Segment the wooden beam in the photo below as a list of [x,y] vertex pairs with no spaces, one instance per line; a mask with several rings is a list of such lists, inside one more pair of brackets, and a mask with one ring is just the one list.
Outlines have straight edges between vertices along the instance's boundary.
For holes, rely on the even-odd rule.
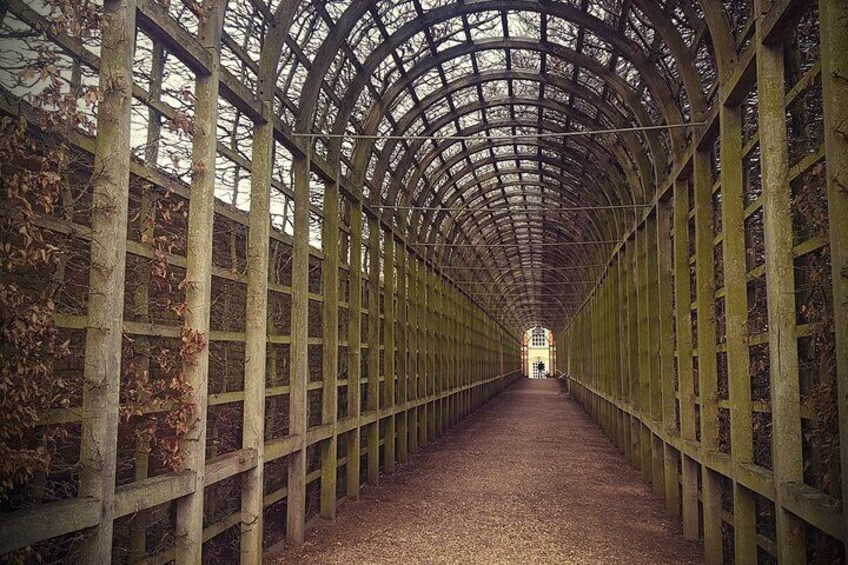
[[[262,560],[265,427],[268,297],[269,286],[270,198],[273,163],[273,128],[265,121],[254,126],[248,241],[246,264],[247,279],[245,319],[245,364],[242,448],[254,450],[258,464],[247,471],[242,478],[241,547],[241,563],[246,564],[257,564]],[[265,104],[265,113],[271,113],[271,103]]]
[[[82,497],[54,502],[17,511],[10,517],[4,517],[0,531],[0,555],[4,555],[17,549],[23,548],[43,540],[98,526],[102,511],[101,501],[87,497]],[[50,515],[50,520],[44,517]]]
[[[731,455],[734,468],[733,476],[738,477],[740,465],[752,463],[752,427],[748,337],[747,332],[748,311],[746,271],[747,267],[744,216],[742,140],[741,110],[739,106],[723,106],[720,110],[720,126],[721,136],[720,159],[722,164],[720,176],[721,186],[722,240],[726,346],[728,393],[730,404],[730,425]],[[738,563],[755,562],[757,558],[757,540],[755,500],[751,492],[734,480],[733,492],[734,528],[734,552]]]
[[[693,381],[691,315],[690,305],[689,239],[689,212],[691,205],[689,201],[689,180],[678,179],[674,185],[673,199],[675,211],[673,224],[674,236],[674,267],[676,318],[676,347],[677,351],[679,407],[681,427],[680,435],[681,443],[695,442],[694,385]],[[699,538],[699,521],[697,476],[699,471],[697,462],[689,456],[681,454],[682,496],[682,520],[684,537],[691,540]]]
[[234,476],[238,475],[256,467],[258,463],[258,451],[252,448],[245,448],[223,454],[212,458],[207,461],[204,474],[204,486],[206,487]]
[[[756,23],[758,115],[761,155],[765,241],[765,255],[769,332],[770,381],[772,416],[772,454],[775,486],[793,482],[803,482],[803,466],[797,344],[795,334],[795,288],[792,218],[789,181],[788,145],[784,98],[784,63],[783,44],[766,44],[762,19]],[[783,507],[781,491],[778,487],[775,503],[777,534],[778,559],[782,564],[806,563],[805,535],[802,521]],[[761,2],[755,2],[755,10],[762,9]]]
[[[310,168],[310,157],[294,157],[293,162],[295,183],[294,224],[292,259],[291,356],[289,426],[289,433],[306,438],[308,427],[308,384],[309,378],[308,357],[309,247],[309,212],[311,175]],[[306,490],[306,442],[290,455],[288,470],[287,538],[290,543],[299,544],[303,542],[305,530]]]
[[[211,73],[213,63],[205,52],[205,47],[187,32],[160,6],[151,0],[139,0],[139,26],[153,36],[160,37],[167,42],[168,50],[200,76]],[[242,82],[226,69],[220,69],[220,88],[222,97],[256,123],[261,123],[269,117],[262,112],[261,104]],[[351,187],[340,181],[339,188],[341,193],[360,202],[365,212],[377,221],[387,233],[392,233],[398,240],[409,243],[405,237],[393,224],[389,216],[380,213],[361,197],[361,187]],[[295,138],[294,132],[279,119],[275,118],[272,123],[275,139],[281,143],[296,157],[306,155],[306,144]],[[310,158],[310,169],[326,182],[337,181],[334,168],[321,156],[312,154]],[[429,256],[419,249],[410,247],[410,251],[432,268],[433,264]],[[444,275],[461,292],[465,293],[450,278]],[[320,215],[320,210],[313,208],[314,212]]]
[[[397,402],[404,406],[409,398],[408,389],[409,376],[408,365],[409,348],[408,339],[408,296],[407,265],[408,257],[405,245],[401,243],[396,246],[397,266],[396,270],[397,282],[397,306],[396,317],[397,321],[396,348]],[[409,439],[409,415],[408,411],[402,411],[397,418],[397,458],[399,463],[404,464],[408,461]]]
[[[368,363],[369,371],[367,392],[368,400],[368,411],[376,413],[380,410],[381,403],[380,394],[380,292],[381,254],[380,249],[381,239],[380,226],[376,219],[368,218],[369,236],[369,266],[368,297],[369,318],[368,337]],[[366,442],[367,442],[367,473],[368,483],[375,486],[379,484],[379,420],[368,426]]]
[[652,484],[652,447],[650,431],[646,424],[651,421],[651,382],[652,378],[650,358],[650,331],[648,324],[650,315],[648,271],[648,251],[650,247],[648,240],[648,226],[646,222],[636,234],[636,270],[637,284],[636,291],[637,309],[638,347],[639,417],[641,421],[639,427],[641,467],[643,479]]
[[[407,395],[410,400],[416,400],[420,397],[419,384],[420,371],[419,330],[420,300],[418,275],[419,271],[419,261],[411,256],[408,269],[409,291],[408,328]],[[408,444],[410,452],[418,451],[420,438],[419,411],[416,407],[409,415],[408,428]]]
[[[659,292],[658,283],[659,279],[657,230],[658,224],[657,215],[653,214],[646,223],[647,267],[646,279],[648,284],[647,294],[648,308],[647,330],[650,336],[648,344],[648,362],[650,369],[650,419],[655,425],[661,425],[663,416],[662,395],[662,375],[660,371],[659,346]],[[658,435],[652,433],[651,440],[652,470],[652,482],[654,493],[659,497],[664,496],[664,451]]]
[[197,487],[195,474],[189,470],[181,472],[147,478],[123,485],[117,488],[115,493],[114,514],[115,519],[144,511],[153,507],[170,502],[195,492]]
[[[363,230],[363,216],[361,203],[357,200],[350,202],[350,253],[348,331],[347,337],[348,345],[348,415],[358,420],[361,413],[362,325],[362,306],[363,276],[362,264]],[[358,426],[349,432],[346,441],[347,462],[346,491],[348,499],[358,500],[360,490],[361,448],[361,430]]]
[[[696,294],[695,299],[697,322],[698,399],[700,407],[700,443],[702,454],[717,452],[719,447],[718,425],[714,268],[712,221],[713,215],[712,204],[711,153],[705,148],[696,149],[693,161],[693,176],[694,200],[691,204],[694,212],[695,288]],[[722,563],[721,510],[721,484],[717,475],[710,470],[701,468],[705,559],[707,563]],[[679,307],[685,307],[689,304],[688,300]]]
[[[95,564],[111,561],[112,551],[119,415],[122,341],[130,169],[131,115],[135,21],[135,0],[106,0],[103,5],[100,80],[102,99],[99,104],[92,180],[91,236],[87,325],[85,334],[82,435],[80,449],[80,474],[79,497],[98,502],[98,518],[93,533],[85,540],[84,560]],[[80,521],[88,521],[85,513],[91,509],[87,502]]]
[[[674,314],[672,300],[673,285],[672,281],[673,271],[672,224],[672,212],[673,201],[669,198],[658,202],[657,219],[658,321],[659,367],[661,383],[661,400],[662,430],[669,436],[680,436],[676,424],[676,413],[677,403],[674,379],[674,357],[673,318]],[[680,517],[680,497],[678,485],[678,467],[680,454],[663,440],[662,447],[665,509],[668,515]]]
[[[395,406],[396,387],[395,356],[395,327],[396,321],[395,310],[395,241],[392,234],[387,233],[384,240],[383,275],[384,292],[383,297],[383,313],[384,317],[383,340],[383,363],[384,393],[380,403],[382,407],[391,407]],[[386,418],[385,431],[384,462],[384,472],[393,473],[396,459],[396,419],[393,413]]]
[[340,207],[338,182],[326,182],[324,186],[324,221],[322,227],[322,246],[324,250],[324,259],[322,267],[322,334],[323,338],[322,375],[323,384],[322,395],[322,424],[331,426],[334,430],[320,448],[321,460],[320,515],[325,518],[334,518],[336,511],[337,469],[337,442],[336,425],[338,413],[338,353],[339,335],[338,326],[340,243],[339,230],[340,220],[339,213]]
[[[215,190],[220,49],[220,42],[225,4],[224,0],[206,0],[204,5],[209,12],[198,30],[198,42],[213,54],[209,74],[198,76],[195,85],[195,109],[192,138],[193,176],[187,230],[186,274],[186,312],[184,322],[184,334],[191,345],[197,344],[199,351],[184,360],[184,372],[187,383],[191,386],[191,401],[195,408],[182,449],[186,468],[194,470],[198,484],[204,484],[206,449],[209,355],[208,343],[210,323],[212,260]],[[177,507],[177,528],[176,561],[179,565],[199,562],[202,551],[204,491],[199,490],[179,500]]]
[[848,125],[848,56],[848,34],[845,29],[848,24],[848,4],[841,0],[819,0],[819,19],[821,30],[822,81],[824,114],[824,142],[826,158],[828,212],[833,289],[833,319],[835,335],[835,347],[841,478],[841,491],[843,506],[842,519],[843,541],[848,552],[848,464],[848,246],[843,243],[848,240]]
[[[437,384],[437,349],[436,334],[437,328],[436,283],[436,273],[428,269],[425,272],[425,280],[424,284],[427,294],[427,307],[428,311],[427,320],[427,395],[436,395],[439,391]],[[436,402],[430,402],[427,406],[427,442],[435,441],[437,435]]]

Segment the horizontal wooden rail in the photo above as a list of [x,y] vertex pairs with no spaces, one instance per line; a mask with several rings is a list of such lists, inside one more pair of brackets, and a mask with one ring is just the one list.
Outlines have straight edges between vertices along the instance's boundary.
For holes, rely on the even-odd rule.
[[[0,555],[37,542],[95,526],[99,523],[99,500],[74,498],[36,506],[10,514],[0,515]],[[265,463],[289,455],[308,446],[322,442],[334,434],[342,434],[402,413],[448,399],[467,391],[477,390],[495,383],[510,383],[520,375],[517,371],[473,382],[375,411],[365,412],[360,416],[340,419],[335,426],[322,425],[310,428],[305,439],[292,435],[265,442]],[[191,470],[148,478],[118,487],[115,494],[114,513],[116,519],[176,500],[194,492],[196,488],[195,474]],[[207,462],[204,485],[208,486],[245,472],[257,465],[256,451],[247,449],[225,454]],[[238,517],[230,516],[222,522],[209,527],[205,530],[209,540],[218,532],[227,529]],[[270,505],[287,497],[283,488],[266,496],[265,505]],[[173,558],[172,554],[162,554],[154,562],[164,563]],[[308,483],[320,479],[320,470],[307,476]],[[342,457],[336,464],[340,467],[347,463]],[[362,447],[361,454],[367,454],[367,448]]]

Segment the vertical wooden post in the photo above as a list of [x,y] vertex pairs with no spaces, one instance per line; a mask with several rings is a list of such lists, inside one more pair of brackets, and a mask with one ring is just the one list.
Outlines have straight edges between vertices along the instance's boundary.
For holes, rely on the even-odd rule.
[[434,441],[436,437],[437,421],[436,403],[435,396],[437,392],[437,335],[436,279],[435,273],[429,267],[426,272],[425,285],[427,293],[427,331],[428,355],[427,366],[428,370],[427,377],[427,394],[429,399],[427,413],[428,425],[427,429],[428,441]]
[[[142,244],[147,252],[152,254],[156,220],[155,198],[152,185],[142,185],[141,200],[138,218],[138,228],[146,242]],[[152,275],[148,264],[140,264],[133,276],[139,283],[133,298],[135,319],[150,321],[150,283]],[[134,518],[130,537],[129,560],[132,562],[141,560],[147,554],[146,531],[149,523],[150,511],[142,511]],[[152,107],[148,109],[147,137],[144,158],[146,164],[152,165],[158,162],[162,121],[162,115]],[[165,56],[164,46],[154,42],[151,55],[151,67],[148,93],[151,100],[157,102],[161,101]],[[135,463],[135,480],[141,480],[148,477],[150,459],[149,440],[139,440]],[[139,371],[144,372],[149,371],[150,363],[150,340],[148,336],[137,336],[134,348],[135,354],[142,353],[137,361]]]
[[692,203],[695,215],[695,250],[697,329],[697,351],[701,413],[701,441],[703,448],[708,451],[716,451],[718,446],[717,421],[718,413],[716,392],[717,388],[716,369],[716,343],[714,317],[713,249],[711,224],[712,212],[710,166],[710,158],[708,152],[698,149],[693,160],[694,203]]
[[[662,412],[663,430],[667,437],[677,436],[676,421],[676,403],[674,381],[674,372],[673,313],[671,292],[672,288],[673,252],[670,237],[672,233],[672,204],[669,199],[659,201],[657,214],[658,296],[659,301],[658,308],[661,386],[662,390]],[[665,508],[668,514],[677,517],[679,513],[680,499],[678,485],[678,470],[679,454],[667,443],[663,443]]]
[[453,289],[447,284],[445,285],[446,295],[446,303],[445,318],[447,330],[447,347],[446,349],[448,357],[447,364],[447,390],[449,395],[446,400],[447,406],[446,428],[448,429],[454,425],[456,416],[456,405],[457,395],[454,393],[456,381],[457,347],[456,332],[457,328],[456,307],[454,300]]
[[611,340],[610,307],[611,293],[614,277],[608,272],[604,277],[600,290],[599,314],[601,335],[601,340],[599,349],[600,363],[600,384],[599,389],[604,395],[600,397],[603,428],[608,436],[613,436],[612,417],[612,406],[610,399],[611,388],[610,384],[612,375],[610,350],[612,345]]
[[435,297],[434,314],[436,318],[435,329],[435,355],[436,361],[434,379],[437,398],[434,402],[436,410],[435,420],[437,437],[441,437],[445,429],[445,403],[442,395],[446,388],[446,367],[445,310],[444,287],[442,277],[434,274]]
[[[456,386],[460,387],[465,384],[470,372],[474,372],[473,380],[476,381],[483,378],[487,358],[486,343],[483,334],[479,339],[479,348],[468,348],[466,342],[466,318],[467,312],[463,301],[463,297],[458,291],[454,290],[457,313],[457,353]],[[468,391],[457,392],[456,413],[457,423],[464,415],[464,404]],[[475,366],[470,368],[471,362]]]
[[[674,252],[676,323],[676,341],[678,372],[679,405],[681,428],[681,445],[684,452],[695,446],[694,399],[692,361],[691,312],[689,262],[689,236],[688,229],[690,205],[689,201],[688,180],[680,178],[674,181],[673,193],[675,210],[673,223],[674,237]],[[699,519],[697,475],[699,471],[697,462],[687,455],[681,454],[682,462],[682,521],[684,537],[691,540],[699,538]]]
[[322,424],[333,426],[330,437],[323,441],[320,447],[321,461],[320,515],[325,518],[335,518],[338,465],[336,424],[338,412],[338,348],[339,266],[340,262],[339,239],[339,184],[338,171],[336,181],[324,183],[324,215],[322,239],[323,256],[322,277],[322,326],[323,346],[322,369]]
[[[467,310],[464,303],[463,296],[455,290],[455,297],[457,308],[457,386],[460,387],[466,384],[470,372],[474,373],[473,380],[476,381],[483,378],[487,361],[487,344],[483,332],[479,339],[479,348],[472,348],[467,346],[466,337]],[[464,417],[464,409],[465,401],[468,391],[462,391],[457,394],[457,421]]]
[[646,223],[637,231],[636,238],[637,283],[636,296],[638,302],[637,311],[639,375],[639,416],[641,467],[643,479],[647,482],[652,483],[652,444],[651,435],[646,423],[650,421],[651,411],[651,396],[650,331],[648,327],[649,315],[648,253],[649,247],[648,229]]
[[444,427],[446,431],[452,427],[455,396],[452,394],[454,378],[455,350],[455,312],[452,298],[450,285],[445,281],[443,286],[444,300],[442,314],[444,320],[445,336],[445,391],[447,395],[444,399],[445,413],[444,422]]
[[[752,428],[748,338],[746,329],[748,316],[744,216],[741,113],[739,107],[722,106],[719,110],[721,139],[720,158],[722,165],[721,171],[724,285],[725,291],[725,319],[727,367],[730,403],[732,459],[736,477],[741,466],[752,462]],[[757,562],[756,518],[753,495],[734,481],[734,550],[737,563]]]
[[[713,240],[712,227],[712,188],[709,152],[700,148],[695,151],[693,165],[695,238],[697,331],[697,340],[701,434],[701,446],[702,462],[704,454],[718,451],[718,414],[716,354],[716,339],[714,315],[715,305]],[[722,558],[721,521],[721,497],[719,480],[715,472],[703,465],[702,470],[702,493],[705,558],[708,563],[720,563]]]
[[385,236],[384,247],[383,281],[384,285],[384,352],[384,388],[385,394],[383,400],[384,405],[388,410],[385,415],[384,469],[387,474],[393,472],[396,459],[396,418],[394,411],[396,402],[395,343],[395,248],[394,235],[390,232]]
[[397,248],[397,311],[396,315],[398,323],[396,339],[397,351],[396,360],[397,388],[398,404],[401,410],[397,417],[397,460],[402,464],[406,463],[408,458],[408,430],[409,416],[407,403],[408,399],[408,337],[407,318],[408,304],[407,281],[407,255],[405,246],[401,243]]
[[614,409],[614,415],[615,431],[614,440],[619,450],[623,453],[625,449],[621,416],[622,412],[618,407],[623,401],[622,391],[623,373],[622,355],[623,345],[623,329],[619,321],[621,309],[620,297],[622,284],[621,272],[619,268],[620,254],[617,254],[613,261],[610,274],[614,282],[611,292],[612,307],[610,313],[610,322],[613,332],[611,353],[613,357],[610,361],[613,369],[612,381],[613,385],[612,396],[618,404]]
[[303,542],[305,530],[306,486],[306,438],[308,425],[308,302],[310,193],[312,140],[307,144],[306,155],[293,157],[294,181],[294,221],[292,243],[292,287],[291,320],[289,433],[297,438],[297,448],[289,457],[287,494],[287,538],[290,543],[299,544]]
[[380,291],[380,226],[377,218],[369,217],[369,254],[370,258],[369,271],[369,326],[368,331],[369,353],[368,361],[369,365],[368,392],[368,411],[376,416],[373,423],[369,425],[366,439],[367,447],[367,475],[368,483],[372,485],[379,485],[379,412],[381,403],[380,396]]
[[88,317],[86,330],[81,453],[80,496],[98,499],[100,503],[99,523],[88,540],[85,549],[85,560],[92,563],[105,563],[111,560],[114,516],[113,505],[115,486],[120,384],[130,165],[131,114],[135,23],[135,0],[104,0],[100,81],[103,98],[98,109],[98,127],[95,145],[92,212],[91,265],[89,277]]
[[[646,239],[647,266],[646,281],[648,285],[647,294],[648,307],[647,312],[648,316],[646,325],[650,338],[648,344],[648,365],[650,369],[650,420],[655,427],[661,427],[663,414],[662,409],[662,376],[660,370],[658,328],[659,330],[659,302],[658,283],[659,279],[657,231],[658,223],[657,214],[653,213],[647,220],[645,225]],[[662,441],[659,436],[652,432],[651,437],[652,472],[651,474],[654,493],[659,497],[664,497],[664,452]]]
[[196,103],[192,135],[192,154],[194,175],[191,187],[186,264],[186,310],[184,331],[200,336],[207,342],[196,358],[185,363],[184,368],[187,382],[192,388],[191,399],[196,408],[183,448],[185,466],[196,473],[196,491],[177,502],[177,519],[176,563],[181,564],[200,562],[202,551],[203,510],[209,349],[208,345],[211,296],[212,240],[214,218],[215,162],[216,158],[219,76],[221,33],[224,5],[223,0],[207,0],[204,4],[209,14],[201,23],[198,38],[203,47],[209,52],[212,63],[209,75],[198,76],[195,88]]
[[[625,246],[619,253],[617,264],[617,271],[622,282],[618,299],[620,306],[618,310],[619,316],[617,321],[622,329],[621,360],[621,385],[623,406],[629,409],[631,405],[630,385],[631,379],[630,375],[629,332],[628,318],[629,312],[629,291],[632,275],[627,269],[629,246]],[[633,461],[629,412],[623,410],[621,416],[623,451],[627,461]],[[569,363],[573,354],[572,347],[568,347],[568,354]],[[566,336],[564,342],[570,342],[570,336]],[[570,369],[566,370],[570,375]]]
[[641,425],[638,418],[641,407],[638,330],[638,297],[637,293],[638,279],[638,248],[636,236],[626,244],[627,260],[626,268],[628,275],[628,311],[627,315],[629,363],[630,405],[631,413],[629,422],[631,446],[630,445],[631,463],[636,469],[642,469],[641,438]]
[[456,336],[457,317],[452,286],[447,279],[443,279],[443,293],[444,301],[443,309],[445,340],[445,391],[448,396],[445,399],[445,430],[447,431],[452,425],[455,407],[455,394],[453,394],[456,380],[457,343]]
[[348,499],[358,500],[360,490],[361,440],[360,422],[361,412],[361,395],[362,289],[362,232],[363,228],[362,213],[362,204],[359,198],[354,198],[350,204],[350,247],[349,294],[348,298],[349,310],[348,333],[347,337],[349,362],[348,367],[349,378],[348,391],[348,414],[358,422],[356,427],[349,433],[346,442],[346,492]]
[[843,511],[843,531],[848,535],[848,432],[848,246],[843,243],[848,240],[848,78],[848,31],[848,4],[842,0],[819,0],[821,39],[822,80],[825,130],[824,135],[827,175],[828,209],[833,289],[833,316],[835,335],[838,410]]
[[247,262],[247,270],[244,398],[243,415],[243,448],[255,450],[257,454],[257,465],[245,472],[242,479],[241,560],[242,564],[259,564],[262,560],[264,472],[266,363],[267,359],[267,319],[270,219],[270,202],[273,150],[273,127],[270,121],[272,108],[270,102],[265,102],[262,108],[269,120],[254,126]]
[[502,375],[506,372],[507,364],[507,360],[505,359],[506,353],[505,349],[506,344],[501,341],[502,338],[493,344],[493,345],[498,348],[498,374]]
[[429,412],[431,389],[429,384],[431,371],[430,360],[431,345],[430,340],[430,332],[431,326],[430,322],[429,309],[430,292],[428,282],[428,276],[429,270],[426,264],[422,262],[419,271],[420,312],[419,317],[419,343],[420,359],[419,382],[419,392],[424,401],[419,410],[420,414],[419,445],[424,446],[428,443],[430,436],[430,423]]
[[[420,301],[418,277],[420,263],[414,256],[409,263],[408,279],[409,283],[408,342],[409,358],[407,364],[408,377],[407,382],[407,390],[408,400],[418,401],[419,395],[420,360],[419,355],[419,323]],[[408,436],[409,450],[413,452],[417,451],[419,446],[419,406],[410,409],[408,427]]]
[[[772,451],[774,479],[777,488],[775,496],[778,560],[784,564],[804,563],[806,559],[803,521],[783,508],[781,484],[803,483],[803,473],[797,343],[795,333],[795,290],[792,224],[790,202],[788,150],[784,96],[784,64],[782,44],[763,44],[762,16],[756,23],[756,55],[763,200],[769,336],[772,419]],[[764,14],[763,2],[757,1],[754,7]]]
[[446,389],[449,396],[447,397],[446,420],[446,430],[451,428],[455,422],[456,400],[455,387],[457,375],[457,320],[456,305],[454,299],[453,289],[446,279],[444,288],[446,299],[446,308],[445,312],[447,345],[446,350],[448,358],[447,361],[447,384]]
[[[459,296],[463,314],[462,335],[463,361],[461,372],[461,384],[465,385],[490,376],[491,356],[491,345],[490,336],[488,332],[481,338],[475,335],[474,329],[475,323],[475,314],[471,309],[467,299],[463,296]],[[463,393],[462,417],[467,416],[471,410],[471,397],[474,392],[470,390]],[[473,360],[470,355],[476,350],[474,345],[481,345],[480,351],[483,359],[479,366],[483,373],[476,374]]]
[[[458,292],[457,296],[460,312],[460,354],[459,385],[463,386],[471,383],[475,383],[486,378],[489,374],[491,347],[489,340],[487,320],[483,321],[478,328],[473,313],[470,309],[465,297]],[[460,397],[460,418],[464,418],[469,411],[471,390],[465,390]],[[479,329],[480,334],[475,335]]]
[[609,276],[605,275],[597,290],[597,295],[594,320],[593,324],[596,332],[596,390],[601,394],[598,394],[599,406],[598,422],[604,434],[609,434],[605,399],[600,395],[606,393],[607,375],[607,362],[606,349],[608,345],[607,335],[608,329],[606,316],[607,308],[607,294],[609,282]]

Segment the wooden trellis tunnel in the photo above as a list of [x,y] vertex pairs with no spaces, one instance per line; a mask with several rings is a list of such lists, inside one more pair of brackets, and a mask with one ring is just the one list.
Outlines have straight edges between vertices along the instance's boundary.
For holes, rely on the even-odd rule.
[[538,325],[554,330],[554,374],[653,487],[688,539],[702,539],[708,563],[844,563],[848,530],[848,237],[848,0],[453,0],[0,0],[0,105],[2,381],[0,388],[0,560],[15,562],[145,563],[258,562],[271,545],[300,543],[313,520],[334,517],[339,500],[352,499],[522,376],[522,333]]

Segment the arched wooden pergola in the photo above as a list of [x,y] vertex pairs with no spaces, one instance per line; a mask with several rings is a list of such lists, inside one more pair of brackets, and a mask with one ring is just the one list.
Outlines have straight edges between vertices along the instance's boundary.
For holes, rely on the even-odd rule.
[[[823,563],[844,553],[848,527],[848,178],[848,4],[843,0],[475,0],[104,0],[102,7],[73,2],[9,0],[0,11],[0,32],[10,54],[0,80],[4,136],[22,116],[31,154],[4,145],[3,186],[18,191],[19,170],[49,174],[57,189],[30,215],[8,197],[2,234],[10,258],[27,247],[26,230],[46,252],[6,269],[4,328],[15,328],[25,303],[47,311],[45,338],[6,366],[19,378],[50,343],[43,399],[7,433],[10,470],[3,477],[0,553],[96,563],[197,563],[206,559],[258,563],[269,545],[301,542],[312,519],[335,516],[338,501],[351,498],[514,381],[521,374],[521,334],[535,325],[555,330],[556,367],[574,396],[653,486],[689,539],[703,538],[708,562]],[[43,447],[19,474],[14,468],[33,445]],[[9,378],[9,398],[25,398],[22,381]],[[57,144],[69,161],[44,159]],[[73,101],[64,110],[51,91]]]

